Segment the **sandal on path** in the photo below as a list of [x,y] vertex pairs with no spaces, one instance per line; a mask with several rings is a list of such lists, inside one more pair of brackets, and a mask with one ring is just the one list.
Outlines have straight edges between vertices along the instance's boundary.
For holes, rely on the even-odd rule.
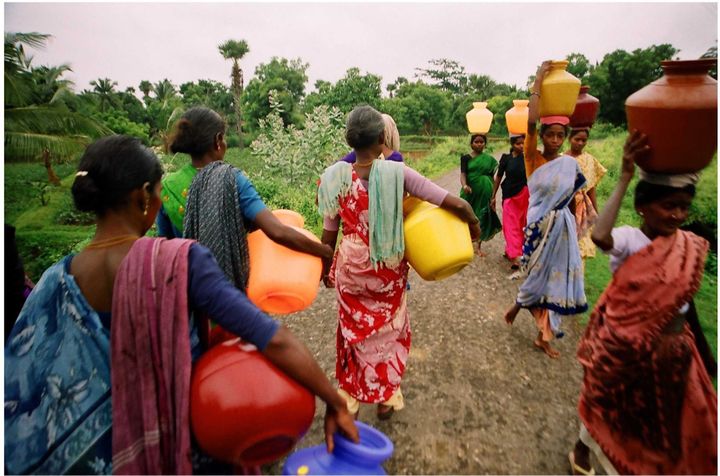
[[588,471],[575,463],[574,450],[569,453],[568,457],[571,466],[572,474],[575,475],[586,475],[590,476],[595,475],[595,471],[592,465]]

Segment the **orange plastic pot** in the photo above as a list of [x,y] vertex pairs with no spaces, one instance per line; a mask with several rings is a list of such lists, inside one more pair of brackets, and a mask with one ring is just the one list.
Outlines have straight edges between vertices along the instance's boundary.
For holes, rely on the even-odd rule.
[[697,172],[709,164],[717,148],[717,82],[707,74],[710,67],[717,63],[717,59],[704,59],[700,60],[674,61],[660,62],[665,75],[626,98],[625,106],[629,131],[636,129],[648,135],[649,153],[637,159],[638,166],[650,172],[663,173],[686,173]]
[[199,445],[209,455],[219,460],[238,466],[253,466],[273,462],[289,453],[297,442],[309,429],[315,413],[315,397],[305,388],[284,374],[271,363],[253,346],[234,339],[215,346],[204,354],[195,364],[191,381],[190,413],[192,430]]
[[[322,269],[322,263],[320,258],[307,254],[298,252],[273,242],[260,229],[248,235],[248,244],[250,267],[247,294],[250,300],[265,312],[276,314],[287,314],[300,311],[311,305],[317,295]],[[321,241],[309,231],[302,228],[304,221],[301,215],[289,210],[277,210],[273,212],[280,221],[317,242]]]
[[528,105],[530,100],[513,100],[514,107],[508,110],[505,114],[507,129],[510,134],[527,134],[527,129],[529,112]]
[[541,117],[558,115],[563,116],[570,116],[573,114],[581,83],[581,81],[566,70],[569,61],[562,61],[552,61],[549,71],[543,80],[540,93],[539,110],[539,114]]
[[487,109],[487,102],[473,102],[473,109],[466,113],[466,118],[468,129],[471,134],[479,133],[484,134],[488,132],[492,123],[493,113]]

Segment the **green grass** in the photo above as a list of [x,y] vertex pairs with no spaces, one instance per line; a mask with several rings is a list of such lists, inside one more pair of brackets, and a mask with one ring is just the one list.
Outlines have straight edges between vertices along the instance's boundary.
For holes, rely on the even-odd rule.
[[[714,249],[709,255],[700,289],[694,299],[700,320],[707,339],[717,357],[717,258]],[[590,140],[587,151],[597,158],[609,171],[602,180],[597,187],[598,204],[601,209],[615,187],[619,177],[623,145],[625,140],[626,133],[614,134],[599,140]],[[697,188],[697,193],[690,210],[688,223],[697,222],[703,224],[717,237],[717,160],[715,159],[702,173]],[[608,257],[599,251],[594,259],[588,259],[586,263],[585,280],[586,295],[591,310],[612,277],[608,264]],[[640,226],[641,222],[633,206],[633,191],[638,179],[636,173],[626,195],[623,200],[616,226],[627,225]],[[583,321],[587,322],[589,312],[583,316]]]

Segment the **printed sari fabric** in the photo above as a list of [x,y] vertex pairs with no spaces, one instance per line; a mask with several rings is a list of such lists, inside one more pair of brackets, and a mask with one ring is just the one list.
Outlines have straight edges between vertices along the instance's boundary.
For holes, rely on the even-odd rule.
[[191,184],[198,171],[194,166],[189,163],[175,172],[166,175],[162,180],[162,194],[163,208],[175,229],[182,234],[183,228],[183,223],[186,207],[187,198]]
[[472,193],[468,194],[463,190],[460,191],[460,196],[471,204],[473,210],[480,221],[481,232],[480,241],[488,241],[497,233],[501,230],[501,223],[495,211],[490,207],[490,203],[494,182],[494,175],[498,165],[496,160],[490,155],[486,153],[482,153],[475,157],[471,157],[468,162],[466,176],[467,184],[472,188]]
[[192,240],[140,238],[134,245],[118,269],[113,291],[111,365],[112,372],[113,472],[117,474],[192,474],[189,404],[190,390],[191,358],[188,320],[188,255]]
[[8,473],[83,474],[134,473],[139,474],[191,474],[189,410],[190,348],[187,302],[187,257],[190,241],[143,238],[135,243],[121,265],[115,285],[110,331],[85,299],[69,269],[70,255],[48,269],[34,289],[24,307],[5,348],[5,464]]
[[569,202],[580,188],[584,186],[585,180],[575,160],[568,156],[561,156],[537,168],[528,181],[530,196],[523,249],[523,267],[528,275],[519,290],[517,301],[522,307],[547,309],[561,315],[571,315],[583,312],[588,308],[584,290],[583,275],[575,227],[575,218],[568,208]]
[[588,153],[584,153],[575,158],[583,175],[586,179],[586,187],[576,193],[575,200],[575,213],[579,247],[582,258],[594,257],[596,254],[596,248],[590,237],[592,227],[597,218],[597,212],[592,204],[587,192],[596,187],[607,171],[605,167],[594,157]]
[[690,300],[699,287],[708,246],[706,241],[688,232],[678,231],[673,236],[656,238],[652,243],[627,259],[617,272],[596,305],[577,352],[584,374],[579,406],[580,417],[592,437],[621,474],[717,474],[717,397],[700,357],[690,328],[678,314],[678,310]]
[[99,316],[86,301],[73,277],[67,270],[71,256],[67,256],[45,272],[26,302],[5,346],[5,402],[4,453],[6,471],[11,474],[35,473],[44,474],[106,474],[110,472],[111,438],[110,331],[103,326]]
[[340,388],[359,401],[367,403],[381,403],[390,399],[399,387],[404,373],[411,342],[411,334],[405,296],[408,271],[407,262],[403,259],[396,265],[382,264],[375,269],[370,258],[369,196],[353,169],[350,191],[339,198],[339,212],[343,225],[343,236],[331,272],[334,276],[338,306],[337,350],[336,373]]

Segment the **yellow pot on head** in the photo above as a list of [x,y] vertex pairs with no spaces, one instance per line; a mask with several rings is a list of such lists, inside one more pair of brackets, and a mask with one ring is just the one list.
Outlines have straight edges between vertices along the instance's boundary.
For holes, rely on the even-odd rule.
[[442,280],[458,272],[473,260],[473,248],[470,236],[468,225],[452,213],[434,205],[416,198],[412,197],[405,200],[403,208],[405,215],[404,225],[405,243],[405,257],[409,263],[423,279],[429,281]]
[[472,134],[478,133],[485,134],[490,130],[491,122],[492,124],[493,113],[487,109],[487,102],[473,102],[473,109],[466,113],[466,119],[469,132]]
[[540,94],[539,113],[541,117],[558,115],[563,116],[570,116],[573,114],[581,85],[581,81],[566,70],[569,61],[552,61],[549,71],[542,82]]

